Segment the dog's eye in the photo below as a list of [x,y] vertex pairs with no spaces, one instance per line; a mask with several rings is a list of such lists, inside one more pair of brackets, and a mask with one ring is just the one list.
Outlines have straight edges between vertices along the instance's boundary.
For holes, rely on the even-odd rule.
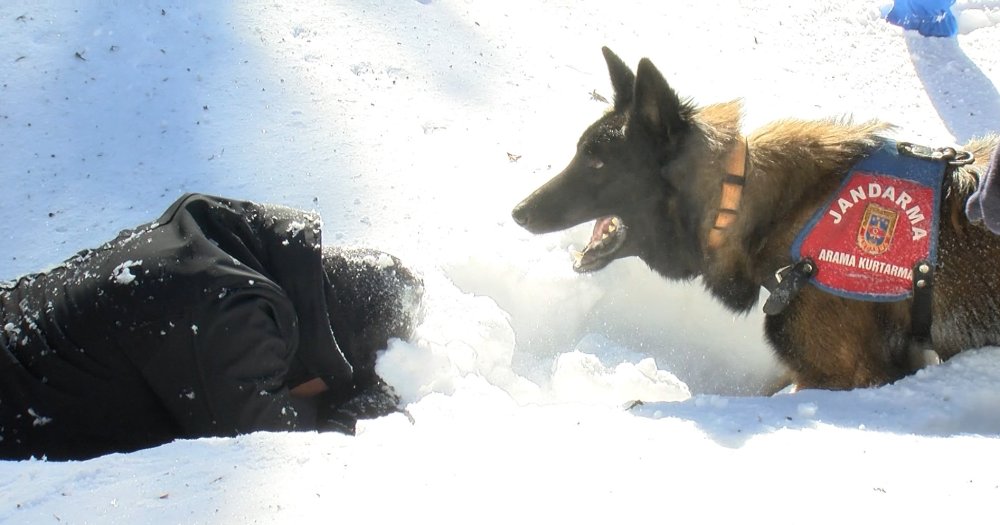
[[596,158],[592,158],[587,161],[587,164],[590,168],[595,169],[600,169],[604,166],[604,162],[601,160]]

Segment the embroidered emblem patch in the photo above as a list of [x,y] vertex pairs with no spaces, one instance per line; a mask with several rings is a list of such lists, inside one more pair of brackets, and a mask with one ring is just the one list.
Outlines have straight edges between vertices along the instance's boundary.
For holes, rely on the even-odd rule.
[[913,266],[920,261],[935,263],[941,186],[946,163],[899,154],[895,142],[887,140],[880,148],[854,166],[832,198],[814,214],[793,243],[791,254],[794,262],[808,257],[816,263],[816,270],[810,281],[814,286],[840,296],[871,301],[895,301],[905,299],[912,294]]
[[884,253],[890,248],[895,228],[898,213],[890,209],[871,203],[866,206],[858,237],[857,245],[862,251],[871,255],[880,255]]

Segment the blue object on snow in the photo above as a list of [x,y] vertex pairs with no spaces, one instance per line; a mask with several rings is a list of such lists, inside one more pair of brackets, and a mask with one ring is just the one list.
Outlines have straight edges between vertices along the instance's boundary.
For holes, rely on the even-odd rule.
[[954,0],[894,0],[893,7],[886,17],[886,21],[907,29],[914,29],[924,36],[949,37],[957,35],[957,21],[949,8],[954,4]]

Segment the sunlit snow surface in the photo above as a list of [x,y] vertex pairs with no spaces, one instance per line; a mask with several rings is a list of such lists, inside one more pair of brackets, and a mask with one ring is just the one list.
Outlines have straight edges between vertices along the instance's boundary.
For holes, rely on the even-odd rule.
[[[595,275],[576,275],[570,254],[589,236],[588,224],[561,234],[531,237],[508,218],[511,206],[568,162],[580,132],[606,109],[611,93],[599,46],[608,45],[631,65],[648,55],[680,93],[702,103],[744,98],[747,130],[774,118],[846,116],[892,121],[907,140],[934,145],[951,145],[1000,127],[999,7],[994,1],[957,1],[957,39],[924,39],[881,21],[886,4],[856,0],[836,2],[716,1],[627,2],[332,1],[197,3],[175,1],[86,4],[14,0],[0,6],[0,281],[52,266],[83,248],[96,246],[125,228],[155,219],[179,194],[196,191],[312,209],[322,215],[325,243],[384,248],[423,274],[428,288],[424,317],[412,342],[395,341],[379,361],[379,371],[403,396],[408,414],[363,423],[359,435],[271,434],[177,442],[159,448],[76,463],[0,462],[0,523],[321,523],[352,519],[399,523],[646,522],[799,519],[818,522],[994,522],[1000,486],[1000,349],[978,349],[882,389],[753,396],[778,372],[761,336],[761,313],[736,318],[713,303],[697,283],[667,284],[636,261],[619,261]],[[125,266],[111,278],[124,285],[137,274]],[[629,412],[621,407],[636,398],[647,402]]]

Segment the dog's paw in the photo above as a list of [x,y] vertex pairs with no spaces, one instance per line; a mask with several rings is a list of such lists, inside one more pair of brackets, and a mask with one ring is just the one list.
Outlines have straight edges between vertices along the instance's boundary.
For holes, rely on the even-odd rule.
[[909,365],[912,372],[915,372],[926,367],[942,364],[942,360],[937,352],[930,348],[914,345],[909,349],[908,356]]

